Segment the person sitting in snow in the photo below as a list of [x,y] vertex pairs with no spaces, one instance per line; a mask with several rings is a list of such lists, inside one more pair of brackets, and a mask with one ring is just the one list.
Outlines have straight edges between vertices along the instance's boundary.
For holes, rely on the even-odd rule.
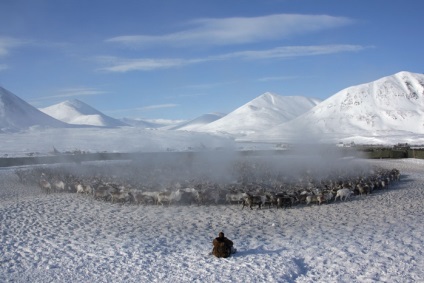
[[224,257],[222,258],[226,258],[228,257],[236,252],[236,250],[233,246],[233,242],[227,238],[225,237],[223,232],[220,232],[218,237],[213,240],[213,247],[212,254],[215,256],[219,258]]

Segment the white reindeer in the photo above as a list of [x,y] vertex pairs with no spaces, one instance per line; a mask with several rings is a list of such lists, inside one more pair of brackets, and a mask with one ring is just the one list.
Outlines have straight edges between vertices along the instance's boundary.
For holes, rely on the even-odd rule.
[[242,203],[244,198],[247,197],[246,193],[238,192],[240,193],[227,193],[226,196],[226,202],[228,203],[232,203],[236,202],[238,204]]
[[319,206],[322,202],[324,202],[325,199],[323,195],[321,194],[319,195],[308,195],[306,198],[306,204],[308,205],[312,202],[317,202]]
[[52,187],[50,183],[50,182],[47,181],[43,179],[44,180],[40,180],[39,185],[42,190],[46,193],[48,194],[52,192]]
[[341,189],[337,191],[334,201],[336,201],[338,197],[339,197],[341,201],[345,200],[344,201],[348,199],[353,192],[349,189],[345,188],[346,189]]

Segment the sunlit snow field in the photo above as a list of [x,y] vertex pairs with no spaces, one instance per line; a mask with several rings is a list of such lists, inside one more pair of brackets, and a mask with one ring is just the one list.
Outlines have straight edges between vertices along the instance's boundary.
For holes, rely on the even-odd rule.
[[[345,202],[339,201],[322,205],[300,205],[286,210],[265,208],[261,210],[242,209],[237,205],[173,205],[169,206],[113,204],[109,202],[98,201],[88,196],[66,193],[45,195],[37,185],[24,185],[20,183],[13,168],[0,170],[0,216],[1,220],[0,255],[0,282],[7,282],[256,282],[422,282],[424,278],[424,255],[422,250],[424,239],[423,213],[424,183],[424,161],[410,159],[405,160],[373,160],[367,161],[388,168],[398,168],[401,172],[401,180],[386,191],[379,191],[369,196],[355,196]],[[222,230],[234,241],[238,251],[232,258],[218,259],[210,255],[212,239]]]

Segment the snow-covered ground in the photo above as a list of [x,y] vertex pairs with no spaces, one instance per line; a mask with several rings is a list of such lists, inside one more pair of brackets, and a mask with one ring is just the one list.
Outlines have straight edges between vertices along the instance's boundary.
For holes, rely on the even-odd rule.
[[[43,194],[36,185],[24,185],[19,182],[13,168],[0,169],[0,282],[260,282],[424,282],[424,227],[423,223],[424,175],[424,160],[409,159],[405,160],[372,160],[366,161],[387,168],[397,168],[402,172],[401,181],[386,191],[379,191],[369,196],[356,196],[345,202],[339,201],[324,205],[298,206],[285,210],[267,209],[257,210],[243,209],[237,205],[188,205],[184,206],[126,205],[97,201],[90,197],[68,193]],[[212,239],[222,230],[234,241],[238,251],[232,258],[219,259],[210,255]]]
[[207,149],[212,150],[219,148],[234,148],[235,144],[233,139],[204,133],[200,133],[180,131],[150,130],[128,127],[121,128],[111,128],[107,129],[97,128],[56,129],[52,128],[43,129],[35,128],[16,133],[0,134],[0,157],[26,156],[30,154],[46,155],[52,152],[54,148],[61,152],[65,152],[82,151],[94,153],[99,152],[118,152],[122,153],[135,152],[155,152],[201,150]]

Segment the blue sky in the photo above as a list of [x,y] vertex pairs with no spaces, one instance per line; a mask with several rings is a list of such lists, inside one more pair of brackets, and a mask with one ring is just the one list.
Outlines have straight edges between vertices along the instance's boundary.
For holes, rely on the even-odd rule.
[[346,87],[372,81],[400,71],[423,72],[424,53],[423,18],[424,1],[418,0],[234,0],[115,0],[1,0],[0,5],[0,85],[37,107],[45,107],[67,100],[76,98],[111,116],[151,119],[191,119],[206,113],[217,112],[228,113],[265,92],[288,96],[297,95],[325,99]]

